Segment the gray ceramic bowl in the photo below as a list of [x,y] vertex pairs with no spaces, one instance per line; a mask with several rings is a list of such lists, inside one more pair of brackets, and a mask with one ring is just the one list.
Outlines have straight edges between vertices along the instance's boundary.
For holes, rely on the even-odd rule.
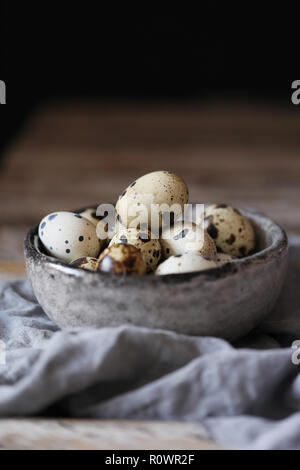
[[25,256],[28,275],[38,301],[48,316],[61,328],[82,326],[91,327],[117,326],[126,323],[142,326],[173,330],[184,334],[216,336],[231,340],[238,339],[256,326],[271,310],[280,292],[286,274],[288,243],[284,231],[273,221],[251,209],[241,212],[251,220],[257,235],[257,249],[255,254],[229,264],[201,272],[161,276],[150,275],[144,276],[121,276],[88,271],[70,266],[44,254],[38,238],[37,226],[29,231],[25,240]]

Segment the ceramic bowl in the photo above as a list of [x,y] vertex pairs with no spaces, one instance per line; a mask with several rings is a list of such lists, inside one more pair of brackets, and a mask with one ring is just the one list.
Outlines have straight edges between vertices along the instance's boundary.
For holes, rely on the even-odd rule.
[[275,222],[262,214],[250,209],[241,212],[251,220],[257,236],[257,244],[256,253],[232,263],[201,272],[158,276],[152,274],[145,276],[121,276],[88,271],[68,265],[43,253],[38,237],[38,225],[28,231],[25,241],[25,257],[28,275],[38,302],[49,317],[61,328],[76,327],[95,327],[116,326],[127,323],[139,326],[172,330],[184,334],[214,336],[235,340],[243,336],[260,323],[272,308],[280,292],[286,274],[288,246],[286,234]]

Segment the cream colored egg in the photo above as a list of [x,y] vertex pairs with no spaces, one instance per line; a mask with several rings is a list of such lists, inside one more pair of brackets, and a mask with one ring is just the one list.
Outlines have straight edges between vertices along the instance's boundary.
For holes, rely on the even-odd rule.
[[[170,218],[173,223],[183,212],[184,206],[188,201],[188,190],[186,184],[180,177],[169,171],[157,171],[145,175],[139,178],[128,186],[122,193],[119,198],[116,205],[116,211],[117,221],[127,227],[145,228],[149,229],[152,233],[167,223]],[[143,226],[147,223],[147,227]]]
[[238,258],[225,253],[217,253],[216,259],[214,260],[218,263],[216,264],[224,264],[236,261]]
[[223,204],[215,204],[208,207],[205,211],[205,226],[208,232],[215,242],[217,246],[222,252],[239,257],[247,256],[255,247],[255,233],[250,221],[245,217],[236,209],[230,206]]
[[94,208],[87,208],[83,210],[79,212],[78,212],[81,216],[85,218],[91,222],[96,226],[101,218],[96,215],[96,209]]
[[217,266],[217,262],[205,258],[198,253],[194,252],[190,252],[180,255],[172,256],[159,265],[155,272],[156,275],[179,274],[180,273],[195,272],[201,271],[213,268]]
[[98,258],[88,257],[83,257],[73,261],[71,264],[71,266],[83,268],[83,269],[91,271],[97,271],[99,262],[99,260]]
[[161,257],[161,248],[159,240],[154,238],[151,238],[152,236],[150,232],[145,231],[134,228],[128,228],[122,227],[117,234],[115,234],[110,243],[109,246],[119,243],[124,243],[132,245],[139,249],[146,263],[147,267],[147,271],[149,272],[155,269]]
[[39,237],[47,253],[66,262],[70,262],[76,259],[87,256],[92,257],[97,257],[100,251],[101,245],[100,241],[97,237],[95,227],[92,223],[78,214],[70,212],[57,212],[48,215],[42,219],[39,225]]
[[216,257],[217,252],[215,243],[203,227],[203,225],[198,225],[192,222],[182,221],[176,223],[171,227],[163,230],[160,240],[164,259],[171,256],[193,251],[199,252],[203,256],[212,259]]
[[97,216],[96,213],[96,209],[94,208],[88,208],[79,212],[80,215],[88,220],[95,225],[98,238],[102,241],[101,248],[105,247],[108,244],[112,237],[114,232],[113,233],[114,227],[110,230],[110,224],[108,224],[107,219],[106,217]]

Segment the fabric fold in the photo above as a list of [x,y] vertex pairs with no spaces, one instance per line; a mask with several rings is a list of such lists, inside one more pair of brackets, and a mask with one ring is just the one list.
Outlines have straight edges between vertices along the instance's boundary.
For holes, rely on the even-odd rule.
[[300,291],[298,287],[300,276],[300,237],[294,237],[291,243],[288,276],[280,297],[272,313],[257,329],[233,345],[220,338],[187,336],[168,331],[141,328],[129,325],[113,328],[60,330],[44,313],[35,299],[28,281],[0,282],[0,339],[5,346],[5,363],[0,365],[0,416],[21,416],[44,415],[147,420],[190,421],[202,423],[211,437],[228,448],[263,449],[300,449],[300,364],[292,360],[292,342],[300,339]]

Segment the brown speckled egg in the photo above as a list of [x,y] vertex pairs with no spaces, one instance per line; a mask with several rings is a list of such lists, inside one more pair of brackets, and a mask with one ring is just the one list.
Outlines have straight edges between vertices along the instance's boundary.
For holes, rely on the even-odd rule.
[[180,273],[195,272],[213,268],[217,266],[217,263],[202,256],[196,252],[190,252],[180,255],[172,256],[159,265],[155,272],[156,275],[179,274]]
[[239,257],[247,256],[255,247],[255,235],[254,230],[249,220],[245,217],[236,209],[230,206],[223,204],[215,204],[208,207],[205,211],[205,226],[208,232],[215,242],[218,248],[224,253]]
[[197,252],[210,259],[215,259],[217,252],[215,243],[203,227],[192,222],[180,221],[175,223],[172,227],[163,230],[160,240],[164,259],[171,256],[193,251]]
[[90,271],[97,271],[99,262],[99,260],[98,258],[88,257],[83,257],[73,261],[71,264],[71,266],[75,267],[79,267]]
[[238,258],[225,253],[217,253],[217,255],[215,261],[216,261],[218,265],[224,264],[236,261]]
[[125,243],[134,246],[139,249],[146,263],[147,267],[147,271],[149,272],[155,269],[161,257],[161,248],[159,240],[152,237],[151,233],[147,231],[143,231],[135,228],[127,228],[123,227],[115,234],[110,243],[109,246],[119,243]]
[[[139,227],[143,228],[143,224],[147,224],[146,228],[152,232],[156,231],[171,219],[171,223],[178,218],[183,212],[184,206],[188,201],[188,189],[185,183],[180,177],[173,173],[168,171],[156,171],[145,175],[132,182],[122,193],[119,198],[116,205],[116,211],[117,221],[127,227]],[[155,207],[152,205],[163,205],[164,203],[166,207]],[[151,207],[152,209],[152,218],[151,215]]]
[[99,258],[99,263],[98,270],[104,272],[114,274],[135,274],[142,275],[146,274],[146,263],[139,249],[132,245],[127,244],[123,243],[114,244],[105,249]]

